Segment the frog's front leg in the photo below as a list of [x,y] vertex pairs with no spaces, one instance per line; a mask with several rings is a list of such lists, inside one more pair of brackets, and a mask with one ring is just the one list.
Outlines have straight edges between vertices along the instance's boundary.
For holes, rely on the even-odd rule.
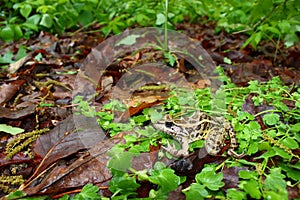
[[169,143],[167,147],[161,147],[164,149],[168,152],[173,156],[178,158],[187,156],[190,153],[188,152],[189,146],[188,139],[186,138],[180,138],[182,139],[178,140],[181,145],[181,149],[180,150],[176,149],[175,145],[170,145]]

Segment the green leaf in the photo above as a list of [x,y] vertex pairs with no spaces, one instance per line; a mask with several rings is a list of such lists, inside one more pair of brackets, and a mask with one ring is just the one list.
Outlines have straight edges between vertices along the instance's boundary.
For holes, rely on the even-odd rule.
[[258,143],[257,142],[254,142],[250,143],[250,144],[248,148],[248,154],[251,155],[257,152],[258,150]]
[[39,53],[33,58],[37,61],[41,61],[41,60],[43,57],[42,53]]
[[44,14],[43,13],[42,18],[39,24],[45,27],[50,28],[52,27],[53,21],[50,15],[48,14]]
[[6,198],[8,200],[18,199],[19,198],[27,196],[26,195],[26,194],[19,190],[17,190],[9,194]]
[[292,157],[293,156],[289,154],[289,153],[278,147],[274,146],[273,149],[274,151],[275,149],[276,155],[282,156],[280,157],[287,159],[291,159]]
[[265,123],[268,125],[272,126],[278,123],[280,119],[279,115],[274,113],[269,113],[271,114],[265,114],[263,117],[264,124]]
[[259,122],[254,121],[250,121],[247,125],[246,123],[243,130],[244,136],[247,138],[245,139],[250,138],[253,140],[257,140],[260,136],[261,138],[261,129],[259,124],[257,123]]
[[85,11],[81,13],[80,14],[79,21],[83,26],[87,25],[93,21],[93,15],[91,11],[85,10],[87,11]]
[[240,172],[239,170],[238,176],[239,174],[239,178],[246,179],[253,179],[257,180],[258,175],[256,171],[251,171],[241,170]]
[[218,189],[222,187],[225,185],[223,181],[222,183],[223,178],[223,174],[221,173],[216,174],[214,170],[214,168],[210,167],[205,167],[201,172],[197,174],[195,178],[197,183],[201,183],[205,186],[211,190],[215,191],[220,190]]
[[165,169],[157,170],[152,170],[151,172],[151,176],[149,177],[149,181],[152,183],[159,185],[161,188],[161,190],[167,193],[176,189],[180,183],[180,177],[174,174],[174,170],[167,168],[163,168]]
[[112,148],[107,154],[111,157],[108,163],[108,167],[119,171],[126,171],[131,165],[131,161],[133,157],[133,156],[137,155],[136,153],[128,152],[124,151],[124,149],[116,146]]
[[114,192],[119,192],[122,194],[127,196],[136,194],[136,190],[139,186],[140,188],[140,184],[136,183],[136,178],[130,176],[126,173],[121,176],[117,175],[114,175],[112,179],[109,183],[110,187],[109,188],[111,192],[116,193]]
[[282,190],[283,188],[285,191],[286,187],[286,183],[284,179],[285,177],[285,175],[281,174],[281,169],[279,168],[274,168],[270,170],[270,174],[266,175],[266,178],[264,182],[264,185],[267,190],[278,191]]
[[291,125],[291,129],[289,129],[293,132],[297,132],[295,133],[300,132],[300,122],[298,123],[297,123],[293,125]]
[[205,198],[204,197],[208,196],[208,192],[203,185],[201,185],[198,183],[192,183],[189,187],[181,191],[185,194],[187,200],[193,200],[197,199],[201,200]]
[[30,4],[25,4],[25,5],[21,7],[20,11],[21,15],[27,19],[30,14],[32,10],[32,8]]
[[66,194],[64,195],[60,198],[57,200],[69,200],[69,195]]
[[14,32],[14,40],[16,40],[20,39],[23,35],[23,33],[20,27],[21,26],[14,24],[16,25],[13,25],[11,26]]
[[224,63],[228,64],[232,64],[232,62],[229,58],[225,57],[224,56],[224,61],[223,59]]
[[84,200],[82,199],[94,200],[101,199],[101,197],[102,196],[98,195],[99,188],[96,186],[91,185],[93,184],[89,184],[85,185],[82,189],[82,191],[78,194],[74,196],[73,200]]
[[146,15],[142,14],[144,13],[140,13],[135,16],[137,23],[141,24],[142,26],[146,26],[150,20],[150,18]]
[[0,33],[0,38],[7,42],[10,41],[12,41],[14,38],[14,30],[10,27],[12,26],[7,26],[3,28],[2,29]]
[[173,67],[176,61],[176,58],[172,53],[168,52],[164,52],[165,59],[166,57],[168,61],[171,66]]
[[161,112],[159,112],[156,110],[152,108],[150,108],[148,112],[148,113],[150,116],[151,122],[153,123],[163,118],[163,116]]
[[122,39],[118,42],[117,42],[115,46],[125,45],[129,46],[134,44],[136,43],[136,39],[142,36],[140,35],[130,35]]
[[245,192],[236,190],[237,189],[232,188],[230,189],[228,189],[227,192],[227,197],[232,200],[246,200],[247,198],[247,194]]
[[287,47],[292,47],[290,46],[294,45],[294,43],[299,42],[299,38],[298,37],[295,33],[290,33],[292,34],[287,34],[284,38],[286,48]]
[[154,23],[158,26],[159,26],[165,23],[166,21],[165,15],[161,13],[158,13],[156,16],[156,23]]
[[9,51],[6,51],[4,55],[2,56],[4,57],[0,57],[0,63],[4,64],[8,64],[13,63],[13,59],[12,61],[13,57],[13,53],[12,52],[8,50]]
[[270,26],[271,27],[267,27],[266,30],[276,34],[278,36],[282,35],[281,34],[280,32],[276,27]]
[[254,43],[252,43],[254,47],[255,46],[256,47],[258,45],[262,38],[262,34],[264,34],[262,32],[258,32],[255,34]]
[[38,25],[41,19],[41,15],[40,14],[36,14],[31,16],[26,20],[26,23],[37,25]]
[[287,177],[288,177],[294,180],[295,181],[300,181],[300,168],[299,170],[296,166],[295,168],[296,165],[292,165],[288,164],[290,165],[283,164],[279,164],[279,165],[286,173]]
[[27,54],[25,47],[22,45],[21,45],[18,51],[16,56],[16,60],[18,60],[26,56]]
[[24,129],[18,128],[19,127],[14,127],[4,124],[0,124],[0,132],[4,132],[8,133],[12,135],[14,135],[24,132]]
[[290,23],[286,20],[283,20],[279,22],[278,25],[281,30],[281,32],[286,33],[290,33],[291,31],[291,27]]
[[263,195],[264,195],[264,199],[271,199],[271,200],[273,199],[278,200],[276,199],[281,200],[288,200],[287,195],[287,194],[285,195],[281,194],[286,192],[286,191],[285,189],[285,191],[281,191],[279,194],[279,192],[269,191],[265,191]]
[[282,143],[283,145],[291,149],[298,149],[299,147],[299,146],[298,142],[293,139],[294,138],[288,137],[286,138],[282,141]]
[[255,180],[252,179],[248,181],[242,181],[239,185],[239,187],[245,190],[252,198],[259,199],[261,198],[261,191],[260,193],[258,182]]
[[241,111],[239,111],[237,117],[239,120],[239,121],[246,120],[254,120],[254,116],[247,112]]

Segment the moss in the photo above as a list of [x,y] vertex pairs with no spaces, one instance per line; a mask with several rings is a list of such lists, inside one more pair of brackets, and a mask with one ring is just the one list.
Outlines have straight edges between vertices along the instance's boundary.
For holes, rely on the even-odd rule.
[[268,141],[272,144],[282,149],[286,152],[295,157],[299,160],[300,160],[300,157],[297,155],[293,153],[291,149],[279,143],[280,142],[276,140],[270,136],[266,134],[263,134],[263,138]]
[[6,176],[2,175],[1,177],[0,175],[0,190],[4,192],[5,193],[9,193],[13,191],[15,190],[11,187],[13,186],[18,186],[24,183],[25,181],[21,175],[15,176]]
[[38,130],[34,130],[34,131],[21,134],[17,135],[16,137],[12,139],[7,143],[5,151],[6,155],[6,158],[10,158],[14,156],[17,153],[29,147],[29,145],[35,141],[38,137],[44,133],[49,131],[50,130],[49,128],[45,128],[45,129]]

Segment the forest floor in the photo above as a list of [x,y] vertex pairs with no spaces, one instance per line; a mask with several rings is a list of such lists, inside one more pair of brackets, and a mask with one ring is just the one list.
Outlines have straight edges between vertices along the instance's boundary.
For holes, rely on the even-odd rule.
[[[0,73],[0,123],[23,129],[25,133],[14,135],[1,133],[0,151],[0,169],[2,177],[7,176],[19,181],[14,182],[0,179],[1,197],[22,185],[22,190],[29,195],[40,195],[49,194],[53,197],[59,197],[63,194],[78,192],[90,177],[80,169],[85,165],[95,165],[91,160],[80,163],[77,159],[84,154],[85,149],[94,147],[96,141],[90,141],[86,144],[82,145],[80,136],[69,136],[68,134],[73,131],[75,125],[70,118],[73,114],[72,96],[75,88],[79,86],[75,84],[78,71],[93,48],[105,40],[99,33],[91,31],[100,28],[95,26],[86,32],[65,33],[64,36],[55,36],[49,33],[41,33],[34,38],[8,43],[2,43],[0,51],[1,63],[12,63],[7,67],[3,67]],[[239,87],[247,87],[249,81],[254,80],[261,82],[268,81],[278,75],[285,86],[300,85],[300,45],[296,44],[287,49],[282,42],[272,41],[262,41],[256,49],[249,46],[241,48],[248,37],[242,34],[229,34],[223,31],[215,34],[215,23],[209,22],[205,24],[180,23],[175,28],[182,33],[200,42],[202,46],[209,54],[215,63],[223,68],[227,76]],[[112,179],[110,173],[105,164],[97,168],[91,183],[96,185]],[[139,62],[147,52],[143,52],[137,56],[126,56],[117,64],[117,68],[125,68],[133,63]],[[292,186],[289,190],[289,199],[300,198],[299,190]],[[145,105],[129,113],[130,116],[137,114],[147,107],[152,107],[151,101]],[[119,70],[111,71],[112,80],[106,79],[115,86],[116,77],[120,77]],[[102,195],[109,195],[108,187],[102,186]],[[26,56],[14,63],[14,61],[18,53]],[[106,103],[108,98],[98,98],[98,104]],[[150,185],[146,185],[144,189],[139,189],[140,194],[149,190]],[[94,173],[89,167],[85,167],[89,174]],[[117,139],[111,143],[118,143],[121,139]],[[161,101],[163,98],[157,96],[156,100]],[[46,171],[48,175],[46,179],[43,175]],[[156,54],[151,54],[155,60]],[[108,146],[102,148],[112,148],[107,144]]]

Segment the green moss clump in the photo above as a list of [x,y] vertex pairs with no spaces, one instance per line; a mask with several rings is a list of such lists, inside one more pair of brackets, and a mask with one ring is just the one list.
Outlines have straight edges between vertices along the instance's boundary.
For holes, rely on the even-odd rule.
[[17,135],[16,137],[12,139],[7,143],[5,151],[6,155],[6,158],[11,158],[17,153],[23,150],[29,146],[32,143],[41,135],[44,133],[49,131],[50,130],[49,128],[45,128],[45,129],[38,130],[34,130],[34,131],[21,134]]
[[8,193],[13,192],[15,189],[12,188],[12,186],[18,186],[24,183],[25,181],[21,175],[15,176],[6,176],[2,175],[1,177],[0,175],[0,190],[7,194]]

